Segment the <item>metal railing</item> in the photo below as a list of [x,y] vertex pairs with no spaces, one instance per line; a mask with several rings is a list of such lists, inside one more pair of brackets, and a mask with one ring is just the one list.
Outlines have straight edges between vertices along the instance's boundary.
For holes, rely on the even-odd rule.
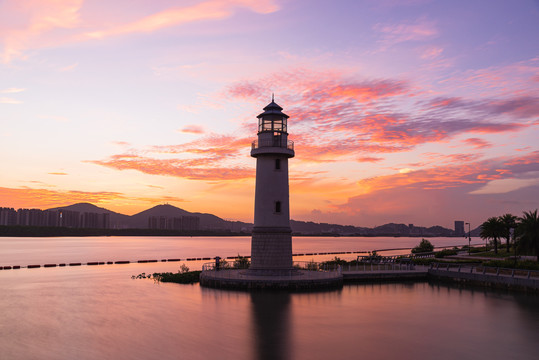
[[273,138],[275,139],[268,139],[261,141],[256,140],[252,142],[252,150],[265,147],[279,147],[286,148],[290,150],[294,150],[294,142],[290,140],[286,141],[278,138]]
[[[342,273],[342,266],[335,264],[320,263],[312,261],[293,261],[293,268],[297,270],[301,270],[317,272],[335,272]],[[209,262],[202,265],[202,272],[219,271],[236,270],[243,269],[247,269],[247,267],[242,267],[234,266],[234,263],[222,262],[219,264],[219,268],[216,267],[216,262]]]
[[350,264],[350,263],[342,266],[342,271],[357,271],[355,272],[362,271],[366,272],[369,271],[408,271],[415,270],[415,265],[411,262],[381,262],[377,263],[369,262],[359,262],[361,263]]
[[468,266],[459,264],[432,263],[430,266],[431,269],[436,270],[461,272],[476,273],[485,275],[508,276],[513,277],[534,278],[539,278],[539,271],[535,270],[517,269],[506,268],[498,267],[493,267],[478,265],[474,265]]

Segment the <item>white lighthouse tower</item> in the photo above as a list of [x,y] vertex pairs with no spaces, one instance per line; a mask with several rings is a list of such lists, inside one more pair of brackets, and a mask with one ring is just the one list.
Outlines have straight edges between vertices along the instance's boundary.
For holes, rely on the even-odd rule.
[[252,143],[251,156],[257,159],[254,222],[251,247],[251,264],[249,273],[263,275],[275,275],[286,274],[293,270],[292,251],[292,241],[290,223],[289,202],[288,159],[295,156],[293,142],[288,140],[287,123],[289,116],[282,112],[283,108],[276,104],[272,95],[272,102],[263,108],[264,112],[257,116],[258,120],[258,139]]

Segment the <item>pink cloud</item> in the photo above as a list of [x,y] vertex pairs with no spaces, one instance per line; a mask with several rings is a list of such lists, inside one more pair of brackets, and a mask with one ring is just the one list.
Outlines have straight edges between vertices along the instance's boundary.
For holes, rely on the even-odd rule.
[[[345,77],[335,72],[316,72],[300,69],[292,72],[275,74],[256,80],[246,80],[235,83],[227,89],[228,95],[237,98],[267,101],[266,89],[275,87],[280,89],[279,96],[287,106],[285,112],[291,116],[291,123],[294,128],[293,137],[301,146],[301,159],[307,161],[328,162],[343,157],[358,159],[357,152],[365,154],[408,151],[421,144],[450,140],[454,136],[467,133],[498,133],[520,131],[532,125],[525,118],[536,114],[536,106],[532,96],[475,100],[458,97],[439,97],[417,101],[415,106],[406,112],[402,112],[402,104],[419,95],[411,91],[411,84],[395,79],[382,79],[368,80]],[[253,124],[248,122],[243,129],[252,132]]]
[[[143,15],[131,21],[125,20],[125,16],[129,11],[123,11],[123,16],[106,17],[101,10],[92,9],[92,6],[84,6],[84,0],[8,0],[0,3],[0,42],[4,44],[3,51],[0,55],[3,62],[8,63],[15,59],[24,58],[27,50],[54,46],[93,39],[99,39],[113,36],[153,32],[161,29],[199,21],[223,19],[232,16],[240,9],[245,8],[257,13],[266,14],[277,11],[279,7],[275,0],[211,0],[199,1],[194,4],[166,8],[151,15]],[[130,6],[130,2],[124,2],[124,7]]]
[[438,31],[434,23],[434,22],[422,18],[412,22],[397,24],[377,24],[372,28],[381,34],[381,38],[380,42],[382,45],[382,50],[397,44],[410,41],[423,41],[432,39],[438,36]]
[[479,138],[469,138],[462,141],[464,143],[467,145],[474,147],[476,149],[481,149],[488,148],[492,147],[492,144],[489,142]]
[[202,134],[205,132],[203,127],[199,125],[188,125],[184,127],[179,131],[186,133],[198,134]]
[[[0,14],[9,14],[9,18],[4,16],[0,17],[0,40],[4,45],[4,50],[1,56],[4,63],[9,63],[12,59],[22,57],[25,50],[30,47],[46,45],[51,42],[60,41],[59,35],[53,35],[51,32],[56,29],[71,29],[80,25],[80,10],[83,4],[83,0],[30,0],[28,1],[6,1],[1,3],[0,8]],[[49,34],[49,38],[45,41],[44,34]]]
[[442,53],[444,49],[440,47],[431,46],[423,50],[421,57],[423,59],[435,59],[439,57]]
[[126,34],[146,32],[152,32],[163,28],[180,25],[197,21],[221,19],[231,16],[237,7],[244,7],[256,12],[264,14],[270,13],[280,9],[274,0],[206,0],[190,6],[186,6],[170,8],[130,23],[122,24],[107,29],[90,32],[86,35],[92,38],[101,38],[111,36]]
[[384,158],[376,157],[370,157],[367,156],[363,157],[358,157],[356,160],[359,162],[367,162],[376,163],[384,160]]

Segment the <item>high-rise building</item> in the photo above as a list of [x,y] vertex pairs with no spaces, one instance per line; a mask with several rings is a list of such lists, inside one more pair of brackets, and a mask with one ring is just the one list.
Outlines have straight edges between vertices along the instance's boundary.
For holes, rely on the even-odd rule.
[[464,236],[465,234],[464,225],[464,221],[456,221],[454,222],[455,230],[455,236]]

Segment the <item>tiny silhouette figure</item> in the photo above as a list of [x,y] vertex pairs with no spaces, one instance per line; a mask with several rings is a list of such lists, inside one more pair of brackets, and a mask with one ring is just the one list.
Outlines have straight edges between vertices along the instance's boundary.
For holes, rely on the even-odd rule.
[[220,262],[220,258],[221,257],[217,256],[215,258],[215,270],[218,271],[219,271]]

